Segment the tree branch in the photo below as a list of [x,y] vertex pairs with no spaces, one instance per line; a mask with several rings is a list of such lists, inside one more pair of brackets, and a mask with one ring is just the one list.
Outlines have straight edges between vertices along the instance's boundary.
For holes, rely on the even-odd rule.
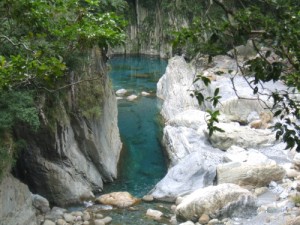
[[39,86],[34,83],[35,86],[40,89],[43,89],[50,93],[53,93],[64,89],[78,84],[84,82],[88,82],[96,80],[100,80],[102,78],[98,78],[98,77],[96,78],[88,79],[80,80],[76,82],[62,86],[56,89],[49,89],[43,86]]
[[29,48],[25,43],[15,43],[8,37],[4,35],[0,35],[0,38],[5,39],[9,42],[14,46],[18,46],[22,45],[27,51],[34,52],[34,51]]

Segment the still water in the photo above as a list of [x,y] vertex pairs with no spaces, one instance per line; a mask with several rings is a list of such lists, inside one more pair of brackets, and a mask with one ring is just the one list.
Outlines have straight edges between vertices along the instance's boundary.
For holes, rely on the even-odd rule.
[[[160,125],[159,102],[155,95],[156,91],[156,84],[165,71],[167,65],[167,61],[158,58],[143,56],[120,56],[112,58],[109,62],[111,67],[110,76],[112,80],[114,90],[125,89],[129,92],[123,98],[118,100],[118,124],[123,145],[119,168],[119,178],[115,182],[104,187],[105,192],[118,191],[127,191],[135,196],[140,197],[148,193],[161,178],[166,174],[167,168],[163,150],[161,144],[161,138],[162,134]],[[126,96],[134,94],[139,97],[133,101],[127,101]],[[148,96],[142,96],[142,90],[151,94]]]

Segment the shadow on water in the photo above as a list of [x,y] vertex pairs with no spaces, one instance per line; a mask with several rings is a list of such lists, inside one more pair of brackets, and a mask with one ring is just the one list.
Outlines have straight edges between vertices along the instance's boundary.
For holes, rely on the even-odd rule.
[[[120,159],[118,180],[110,184],[106,184],[104,188],[104,192],[119,191],[127,191],[137,197],[141,197],[149,192],[154,186],[167,172],[167,167],[163,149],[161,145],[161,140],[162,134],[159,111],[159,100],[153,96],[145,97],[140,94],[143,91],[154,93],[156,92],[156,85],[159,79],[163,74],[166,68],[167,62],[158,58],[143,56],[120,56],[112,58],[109,62],[111,66],[110,77],[113,82],[113,86],[115,90],[123,88],[131,91],[131,93],[138,95],[138,99],[134,101],[130,102],[124,99],[118,101],[118,124],[123,144],[123,149]],[[139,71],[131,68],[139,68]]]

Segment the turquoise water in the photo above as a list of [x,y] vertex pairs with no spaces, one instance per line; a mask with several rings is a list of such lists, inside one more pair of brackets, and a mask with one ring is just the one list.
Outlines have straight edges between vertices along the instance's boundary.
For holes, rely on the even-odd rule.
[[[155,96],[157,82],[164,72],[167,65],[167,61],[156,58],[144,56],[120,56],[112,58],[109,62],[111,66],[110,76],[115,91],[122,88],[128,90],[128,95],[133,94],[138,95],[137,99],[131,102],[126,100],[126,96],[122,99],[118,100],[118,124],[123,145],[123,148],[120,160],[118,180],[104,187],[104,192],[119,191],[127,191],[135,196],[140,197],[148,193],[154,186],[167,172],[167,167],[161,144],[161,139],[162,135],[161,131],[159,111],[159,101]],[[152,94],[146,97],[141,95],[142,90]]]

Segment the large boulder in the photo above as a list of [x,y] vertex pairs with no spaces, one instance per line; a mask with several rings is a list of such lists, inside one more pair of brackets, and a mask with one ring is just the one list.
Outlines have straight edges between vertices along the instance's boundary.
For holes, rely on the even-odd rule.
[[113,193],[106,194],[99,196],[96,200],[97,203],[100,203],[106,205],[110,205],[115,206],[121,208],[129,207],[139,202],[139,199],[136,198],[131,195],[130,193],[126,192],[111,192]]
[[201,215],[206,214],[212,218],[225,217],[238,216],[245,217],[249,213],[251,214],[256,207],[256,200],[254,196],[247,190],[242,188],[237,185],[233,184],[222,184],[217,186],[211,186],[197,190],[192,193],[184,198],[182,202],[176,207],[176,215],[181,218],[185,220],[190,220],[197,221]]
[[218,184],[227,183],[232,183],[237,184],[241,186],[252,185],[250,186],[260,187],[268,185],[272,181],[281,181],[285,175],[285,169],[278,165],[274,163],[268,164],[251,164],[236,162],[228,163],[217,166],[217,180]]
[[10,175],[5,176],[7,177],[2,178],[0,185],[0,204],[1,202],[0,211],[0,225],[14,225],[18,224],[35,225],[39,224],[37,220],[36,213],[37,213],[33,205],[32,196],[27,186],[19,181],[15,178]]
[[167,201],[175,201],[178,196],[186,195],[197,189],[211,185],[212,185],[216,175],[216,167],[221,161],[222,157],[205,155],[198,152],[195,152],[188,155],[184,158],[177,164],[169,170],[167,174],[154,188],[150,193],[156,199]]
[[251,148],[261,147],[267,145],[274,144],[276,140],[274,133],[270,130],[262,130],[252,129],[247,126],[241,126],[237,123],[218,123],[217,126],[226,132],[214,132],[213,135],[209,137],[212,145],[213,146],[220,149],[225,150],[234,145],[244,148],[253,147]]

